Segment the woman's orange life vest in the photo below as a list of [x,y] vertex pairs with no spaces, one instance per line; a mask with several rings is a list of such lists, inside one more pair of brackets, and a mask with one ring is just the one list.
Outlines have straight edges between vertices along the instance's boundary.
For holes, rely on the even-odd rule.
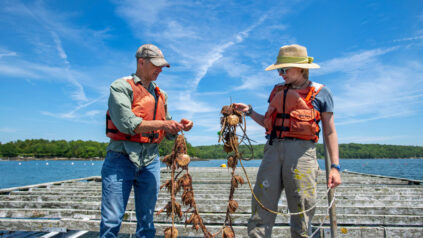
[[[133,92],[133,99],[131,107],[132,111],[135,115],[135,116],[143,118],[143,120],[165,120],[166,118],[165,99],[164,95],[160,93],[160,89],[156,85],[155,90],[156,98],[151,94],[140,84],[135,84],[133,78],[132,77],[124,79],[129,83],[132,88]],[[157,130],[149,132],[145,132],[131,136],[132,135],[125,134],[119,131],[112,121],[110,116],[109,111],[107,111],[106,120],[106,135],[110,138],[114,140],[124,140],[136,142],[141,143],[160,143],[163,138],[165,133],[164,130]]]
[[307,88],[301,89],[293,89],[283,84],[276,85],[272,91],[269,98],[269,106],[265,116],[264,123],[266,130],[266,134],[270,136],[270,141],[275,138],[294,138],[318,142],[320,129],[318,124],[320,120],[320,112],[313,107],[312,102],[323,87],[323,85],[312,82]]

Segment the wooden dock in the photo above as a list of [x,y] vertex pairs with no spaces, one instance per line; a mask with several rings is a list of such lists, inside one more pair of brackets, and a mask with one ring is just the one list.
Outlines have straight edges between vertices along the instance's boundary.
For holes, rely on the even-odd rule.
[[[371,175],[344,171],[342,175],[343,184],[336,191],[336,206],[338,229],[338,237],[423,237],[423,181],[405,179]],[[100,220],[101,186],[101,177],[89,177],[85,178],[34,185],[4,189],[0,189],[0,231],[23,231],[44,232],[45,237],[52,237],[57,234],[69,233],[74,237],[94,235],[98,232]],[[213,233],[220,229],[225,218],[226,207],[230,185],[230,174],[228,168],[198,168],[194,167],[189,169],[193,177],[193,183],[197,205],[208,229]],[[234,216],[234,226],[237,237],[246,237],[247,231],[246,223],[250,215],[251,194],[247,183],[235,191],[235,198],[239,203],[239,207]],[[135,232],[136,224],[133,197],[131,196],[121,229],[121,234]],[[273,237],[289,237],[289,216],[277,216],[276,223],[273,232]],[[158,236],[163,235],[163,229],[170,226],[171,221],[164,213],[154,217]],[[190,226],[184,227],[184,221],[178,220],[177,225],[180,236],[197,237],[202,237],[202,233],[192,230]],[[315,216],[313,220],[313,225],[318,226],[322,217],[326,214],[327,200],[323,200],[318,204]],[[318,176],[318,198],[323,197],[326,190],[324,171]],[[168,201],[168,193],[161,190],[156,209],[162,208]],[[329,222],[327,218],[324,226],[318,237],[330,237]],[[287,209],[285,195],[283,195],[279,207],[279,211],[286,213]],[[254,182],[258,168],[247,168],[250,179]],[[170,175],[165,168],[162,172],[162,182]],[[237,168],[237,174],[245,177],[241,168]]]

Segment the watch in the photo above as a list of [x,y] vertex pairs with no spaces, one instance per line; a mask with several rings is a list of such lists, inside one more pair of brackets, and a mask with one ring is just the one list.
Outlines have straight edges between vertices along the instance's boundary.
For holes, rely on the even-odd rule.
[[331,168],[334,168],[338,170],[339,171],[341,171],[341,166],[338,164],[331,164]]
[[248,108],[248,110],[245,114],[248,116],[250,116],[252,112],[252,110],[253,110],[251,105],[249,103]]

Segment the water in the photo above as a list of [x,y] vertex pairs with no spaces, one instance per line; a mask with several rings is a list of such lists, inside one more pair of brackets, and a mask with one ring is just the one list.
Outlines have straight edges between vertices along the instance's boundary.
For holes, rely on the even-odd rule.
[[[35,161],[0,161],[0,188],[4,188],[20,186],[64,180],[93,176],[100,176],[103,161],[76,161],[72,160],[66,161],[37,160]],[[342,168],[351,171],[389,176],[408,178],[412,179],[423,180],[423,159],[346,159],[341,161]],[[218,167],[226,162],[226,160],[210,160],[208,161],[192,161],[189,166],[196,167]],[[243,161],[244,166],[249,167],[258,167],[262,160]],[[320,167],[324,169],[324,160],[318,160]]]

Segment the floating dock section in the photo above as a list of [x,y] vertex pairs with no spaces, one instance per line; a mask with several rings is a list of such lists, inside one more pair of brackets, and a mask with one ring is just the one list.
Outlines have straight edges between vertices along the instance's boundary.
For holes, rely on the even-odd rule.
[[[343,184],[336,189],[336,209],[338,228],[338,237],[423,237],[423,181],[364,174],[344,171],[342,175]],[[44,237],[53,237],[57,235],[72,234],[72,237],[91,237],[98,236],[100,217],[101,191],[101,177],[89,177],[78,179],[4,189],[0,189],[0,231],[5,235],[13,236],[13,231],[20,231],[43,232]],[[209,231],[214,233],[220,229],[225,218],[226,209],[230,186],[230,171],[226,168],[204,168],[194,167],[189,169],[193,177],[194,195],[201,215]],[[247,222],[250,215],[251,194],[247,183],[236,189],[235,198],[239,204],[239,208],[233,216],[233,225],[237,237],[247,237]],[[133,194],[131,196],[121,229],[121,233],[133,234],[136,227]],[[289,217],[278,215],[272,237],[289,237]],[[179,236],[190,237],[202,237],[201,231],[192,230],[190,226],[185,227],[184,220],[177,220],[176,226],[179,231]],[[163,213],[154,217],[158,236],[162,236],[164,228],[169,227],[172,220]],[[319,201],[312,226],[317,227],[321,219],[326,215],[328,200]],[[323,170],[318,177],[318,199],[324,197],[326,190],[325,174]],[[165,191],[160,191],[156,210],[162,208],[169,201],[169,194]],[[330,237],[329,219],[326,219],[323,227],[316,237]],[[251,181],[254,183],[258,168],[246,168]],[[286,214],[287,208],[285,194],[279,204],[279,211]],[[161,174],[162,182],[169,178],[169,170],[163,169]],[[237,174],[245,177],[241,168],[237,168]]]

